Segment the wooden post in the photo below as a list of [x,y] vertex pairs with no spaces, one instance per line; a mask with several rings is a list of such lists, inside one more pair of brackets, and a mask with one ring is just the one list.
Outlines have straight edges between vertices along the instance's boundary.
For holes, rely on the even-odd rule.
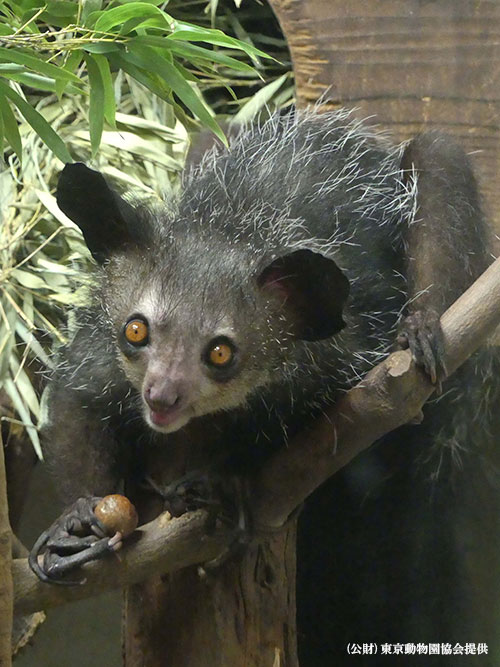
[[126,630],[124,648],[126,667],[228,667],[297,666],[295,620],[295,522],[268,541],[251,545],[240,559],[235,559],[212,571],[203,572],[193,567],[131,587],[127,590],[125,598]]
[[474,152],[473,161],[480,180],[480,188],[486,200],[487,217],[500,229],[500,160],[500,37],[500,4],[493,0],[436,0],[430,3],[411,0],[269,0],[279,20],[290,47],[296,81],[297,102],[299,106],[313,104],[328,90],[331,107],[344,106],[357,108],[358,117],[374,116],[374,122],[389,130],[397,141],[407,139],[423,129],[436,127],[455,136],[466,151]]
[[13,589],[11,565],[12,557],[11,534],[8,511],[6,476],[5,472],[3,442],[0,436],[0,667],[9,667],[11,663],[11,644],[13,609]]
[[[240,555],[233,555],[221,565],[204,570],[194,566],[129,587],[125,593],[123,647],[125,667],[285,667],[298,667],[295,614],[295,569],[296,521],[292,520],[280,530],[269,534],[241,549]],[[186,431],[170,434],[168,447],[150,449],[148,467],[158,482],[167,483],[181,477],[191,456],[196,456],[197,468],[211,464],[210,433],[194,421]],[[133,498],[142,522],[149,521],[161,512],[162,504],[158,497],[136,489],[126,493]]]

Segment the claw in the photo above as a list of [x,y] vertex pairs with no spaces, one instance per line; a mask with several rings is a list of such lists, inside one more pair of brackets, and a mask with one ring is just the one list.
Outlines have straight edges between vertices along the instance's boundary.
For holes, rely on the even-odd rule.
[[249,544],[251,535],[249,503],[247,488],[243,479],[233,475],[223,476],[215,469],[193,471],[167,485],[161,485],[148,476],[143,479],[143,488],[160,496],[164,500],[165,509],[169,511],[172,516],[179,516],[185,512],[203,508],[211,511],[218,520],[231,527],[233,532],[232,539],[228,547],[219,557],[200,566],[201,570],[206,573],[219,567],[229,559],[238,555]]
[[432,383],[437,386],[439,392],[441,388],[441,383],[448,375],[444,360],[444,341],[439,316],[433,309],[428,309],[414,312],[403,320],[397,339],[397,345],[402,349],[409,348],[416,363],[424,368]]
[[177,517],[189,511],[204,508],[219,510],[221,503],[221,481],[218,475],[196,470],[189,473],[183,477],[167,485],[159,485],[150,477],[144,477],[143,488],[151,491],[161,497],[164,503],[164,509],[169,511],[172,516]]
[[[58,578],[76,568],[92,560],[96,560],[110,551],[110,538],[106,537],[95,542],[84,550],[69,555],[61,556],[57,553],[49,551],[45,552],[43,564],[43,568],[52,583],[55,581],[59,584],[64,582]],[[85,580],[69,582],[71,584],[84,584]],[[68,582],[64,581],[65,585]]]
[[[94,514],[94,509],[101,498],[95,497],[88,497],[79,499],[71,506],[45,531],[38,538],[32,548],[28,558],[29,566],[42,582],[63,585],[81,585],[84,581],[71,581],[58,578],[89,561],[101,558],[106,552],[119,550],[122,538],[119,532],[110,538],[106,533],[105,527]],[[40,558],[43,554],[43,560],[40,564]]]
[[28,563],[31,569],[38,577],[42,581],[46,583],[51,583],[51,580],[41,567],[38,559],[39,555],[43,550],[49,538],[49,529],[41,533],[41,534],[35,542],[28,556]]

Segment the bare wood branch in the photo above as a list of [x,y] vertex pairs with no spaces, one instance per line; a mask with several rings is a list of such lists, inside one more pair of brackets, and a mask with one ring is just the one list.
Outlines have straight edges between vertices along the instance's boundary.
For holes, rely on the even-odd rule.
[[90,597],[114,588],[127,586],[158,574],[175,571],[187,566],[211,560],[219,555],[228,545],[231,539],[229,531],[216,526],[205,510],[188,513],[177,519],[171,519],[167,513],[162,514],[153,521],[140,527],[127,540],[127,547],[123,552],[104,560],[87,564],[84,569],[86,580],[85,585],[71,587],[50,585],[40,582],[30,570],[26,559],[17,559],[13,561],[13,576],[15,584],[15,613],[28,613],[62,604],[68,601]]
[[[422,371],[415,367],[408,351],[400,351],[393,354],[375,368],[339,402],[328,416],[317,421],[268,463],[253,483],[250,497],[254,500],[254,514],[257,525],[265,529],[281,527],[292,512],[318,486],[381,436],[415,417],[434,388]],[[120,558],[89,564],[85,567],[87,585],[70,588],[42,584],[29,570],[26,560],[13,561],[13,573],[16,594],[15,611],[25,613],[52,606],[74,599],[88,597],[109,589],[137,582],[160,573],[172,572],[181,568],[215,558],[229,544],[230,532],[218,526],[214,528],[206,512],[198,511],[168,522],[164,514],[138,530]],[[500,323],[500,258],[455,303],[443,316],[441,320],[445,341],[445,362],[450,374],[480,346]]]
[[13,609],[12,553],[11,538],[11,532],[9,520],[7,497],[7,490],[3,443],[0,436],[0,665],[7,667],[11,664],[11,644]]
[[[39,611],[32,614],[24,615],[17,615],[13,618],[12,641],[12,653],[13,657],[30,642],[32,641],[41,624],[45,622],[46,617],[44,612]],[[12,556],[15,559],[26,558],[28,554],[28,550],[14,533],[11,534]]]

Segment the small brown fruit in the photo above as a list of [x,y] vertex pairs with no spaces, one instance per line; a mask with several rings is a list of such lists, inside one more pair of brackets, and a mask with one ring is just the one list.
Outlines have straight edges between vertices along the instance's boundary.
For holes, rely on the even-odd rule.
[[136,510],[134,506],[125,496],[118,494],[112,494],[101,499],[94,509],[94,513],[105,527],[108,534],[111,535],[119,531],[123,536],[127,536],[134,531],[138,523],[138,518]]

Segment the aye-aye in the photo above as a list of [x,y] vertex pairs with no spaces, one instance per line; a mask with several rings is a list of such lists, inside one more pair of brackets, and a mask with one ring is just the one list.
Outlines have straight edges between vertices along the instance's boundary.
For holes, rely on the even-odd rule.
[[493,454],[499,361],[489,347],[478,352],[449,380],[442,364],[439,316],[484,270],[491,260],[475,180],[468,158],[449,138],[432,131],[398,147],[344,110],[332,113],[299,112],[272,119],[237,136],[229,149],[213,149],[185,177],[179,197],[155,208],[124,200],[111,189],[100,174],[76,163],[63,170],[57,194],[60,207],[80,228],[97,265],[92,305],[77,312],[73,339],[62,351],[49,387],[49,420],[44,432],[44,452],[67,504],[83,497],[71,511],[84,515],[101,495],[116,491],[150,446],[165,448],[193,424],[210,434],[214,457],[233,458],[246,466],[262,460],[337,399],[390,351],[396,340],[410,346],[415,357],[442,389],[425,407],[423,424],[404,426],[383,439],[326,484],[307,502],[298,525],[298,624],[302,665],[344,664],[347,642],[483,642],[491,640],[497,623],[499,530],[498,473]]

